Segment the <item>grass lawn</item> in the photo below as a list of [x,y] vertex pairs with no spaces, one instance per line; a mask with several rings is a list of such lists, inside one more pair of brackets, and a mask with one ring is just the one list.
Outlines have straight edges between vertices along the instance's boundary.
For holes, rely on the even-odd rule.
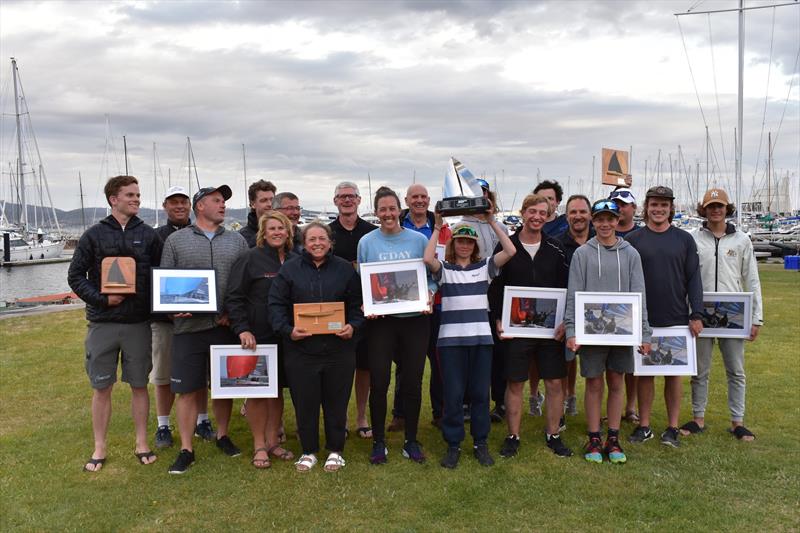
[[[724,370],[717,353],[714,360],[706,434],[682,439],[681,449],[665,448],[655,439],[637,447],[626,445],[627,465],[591,465],[578,456],[559,460],[543,446],[543,418],[524,417],[520,455],[504,461],[496,453],[505,434],[503,425],[493,425],[489,444],[498,464],[492,468],[479,467],[467,449],[457,470],[447,471],[437,464],[446,447],[431,422],[426,393],[419,435],[430,460],[421,466],[400,457],[401,435],[389,433],[389,465],[373,468],[366,460],[372,443],[351,435],[344,453],[349,465],[338,474],[327,474],[319,467],[307,474],[297,474],[291,464],[275,462],[270,470],[257,471],[248,464],[253,445],[244,418],[234,414],[231,438],[245,450],[241,458],[227,458],[208,442],[196,445],[197,464],[184,476],[169,476],[166,471],[178,450],[164,452],[154,466],[140,467],[133,456],[133,434],[127,385],[116,385],[107,464],[97,476],[80,471],[92,448],[89,402],[91,393],[82,363],[85,323],[82,310],[2,320],[0,324],[0,526],[1,530],[238,530],[377,530],[430,531],[467,530],[579,530],[728,529],[800,530],[800,370],[797,343],[800,336],[800,275],[771,265],[761,268],[767,322],[758,341],[747,347],[748,396],[746,424],[759,436],[752,444],[737,442],[729,433]],[[564,440],[577,452],[585,441],[585,422],[582,414],[569,418]],[[653,428],[660,433],[665,417],[663,402],[657,394]],[[690,389],[685,379],[682,422],[690,418]],[[289,406],[285,420],[288,433],[294,435],[293,413]],[[297,454],[300,445],[293,436],[287,446]],[[634,429],[623,423],[623,440]],[[151,436],[156,421],[151,413]]]

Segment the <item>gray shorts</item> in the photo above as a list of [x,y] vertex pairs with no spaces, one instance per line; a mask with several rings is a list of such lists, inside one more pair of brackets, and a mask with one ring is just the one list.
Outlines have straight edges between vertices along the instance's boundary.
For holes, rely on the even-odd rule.
[[171,359],[172,340],[174,325],[170,322],[155,321],[151,323],[152,337],[152,368],[149,379],[150,383],[154,385],[170,385]]
[[92,388],[103,389],[116,382],[118,361],[121,355],[122,376],[121,380],[137,388],[146,387],[149,373],[152,367],[151,350],[151,333],[149,321],[132,324],[105,322],[89,322],[85,343],[85,366]]
[[582,377],[587,378],[594,378],[602,376],[606,370],[614,371],[620,373],[634,373],[634,367],[633,348],[628,346],[592,346],[584,345],[577,351],[580,358],[580,372]]

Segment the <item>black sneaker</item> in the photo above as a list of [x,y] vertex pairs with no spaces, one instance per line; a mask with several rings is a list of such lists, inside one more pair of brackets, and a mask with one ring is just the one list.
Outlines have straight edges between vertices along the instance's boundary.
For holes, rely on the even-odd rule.
[[520,444],[519,436],[509,435],[505,439],[499,453],[501,457],[505,458],[509,458],[513,457],[517,455]]
[[654,435],[649,427],[637,426],[633,433],[628,437],[628,441],[632,443],[642,443],[653,438]]
[[668,427],[661,435],[660,440],[661,444],[672,447],[677,448],[680,446],[678,429],[673,427]]
[[386,464],[387,460],[388,450],[384,441],[375,441],[369,458],[371,464],[375,465]]
[[558,432],[560,433],[566,430],[568,428],[567,427],[564,416],[562,416],[559,421],[559,425]]
[[171,447],[174,443],[170,427],[166,425],[161,425],[163,426],[158,426],[157,430],[155,434],[155,448],[166,448]]
[[489,452],[487,444],[482,444],[473,447],[473,453],[475,457],[478,461],[481,466],[487,466],[485,467],[493,466],[495,462],[494,461]]
[[236,457],[241,455],[241,451],[231,440],[227,435],[216,439],[216,445],[222,452],[231,457]]
[[421,446],[419,442],[415,441],[406,441],[403,447],[402,451],[402,455],[407,458],[417,463],[424,463],[426,459]]
[[216,437],[216,433],[213,428],[210,420],[206,419],[196,425],[195,431],[194,435],[207,441],[213,441]]
[[452,469],[456,468],[459,461],[461,452],[460,448],[456,447],[448,447],[446,454],[440,462],[440,465],[445,468]]
[[194,462],[195,457],[193,451],[182,449],[174,462],[170,467],[168,471],[169,474],[184,474]]
[[556,435],[546,435],[546,441],[547,447],[551,449],[556,456],[561,457],[571,457],[573,454],[572,450],[565,446],[563,442],[560,437],[557,433]]
[[490,419],[492,423],[498,423],[502,422],[505,418],[505,409],[503,405],[496,405],[494,409],[490,413]]

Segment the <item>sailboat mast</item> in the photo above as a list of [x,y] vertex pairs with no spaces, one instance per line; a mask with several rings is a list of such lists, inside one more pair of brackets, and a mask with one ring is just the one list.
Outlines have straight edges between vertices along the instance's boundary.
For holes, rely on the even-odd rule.
[[124,134],[123,136],[124,159],[125,165],[125,175],[129,175],[128,164],[128,159],[127,146],[126,137]]
[[245,209],[249,208],[248,199],[249,195],[248,194],[247,175],[246,170],[246,154],[245,145],[246,144],[242,143],[243,170],[243,175],[244,195]]
[[771,190],[771,167],[772,153],[771,136],[771,132],[768,132],[767,169],[766,177],[767,179],[767,214],[770,214],[772,212],[771,205],[772,201]]
[[742,154],[743,132],[743,92],[744,84],[744,48],[745,44],[744,23],[744,0],[739,0],[738,41],[738,109],[737,150],[735,170],[736,172],[736,200],[737,226],[741,227],[742,221],[741,198],[742,176]]
[[82,179],[80,171],[79,174],[79,185],[80,197],[81,211],[82,229],[84,233],[86,230],[85,212],[84,207],[84,196],[82,184]]
[[156,144],[157,143],[153,142],[153,168],[154,190],[154,200],[155,222],[155,227],[158,227],[158,211],[159,213],[158,199],[159,195],[158,194],[157,173],[156,168]]
[[17,162],[18,180],[18,187],[20,192],[21,206],[20,224],[23,236],[27,233],[27,210],[26,195],[24,181],[23,165],[22,146],[22,134],[19,105],[18,80],[18,72],[15,58],[11,58],[14,90],[15,112],[17,135],[18,158]]

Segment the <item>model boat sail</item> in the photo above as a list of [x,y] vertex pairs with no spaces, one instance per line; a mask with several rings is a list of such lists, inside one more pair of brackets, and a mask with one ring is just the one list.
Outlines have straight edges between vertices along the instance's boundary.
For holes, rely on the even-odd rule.
[[483,213],[489,209],[489,201],[483,197],[483,193],[477,179],[461,162],[452,157],[449,161],[444,183],[443,192],[444,198],[436,204],[437,210],[444,216],[450,216]]

